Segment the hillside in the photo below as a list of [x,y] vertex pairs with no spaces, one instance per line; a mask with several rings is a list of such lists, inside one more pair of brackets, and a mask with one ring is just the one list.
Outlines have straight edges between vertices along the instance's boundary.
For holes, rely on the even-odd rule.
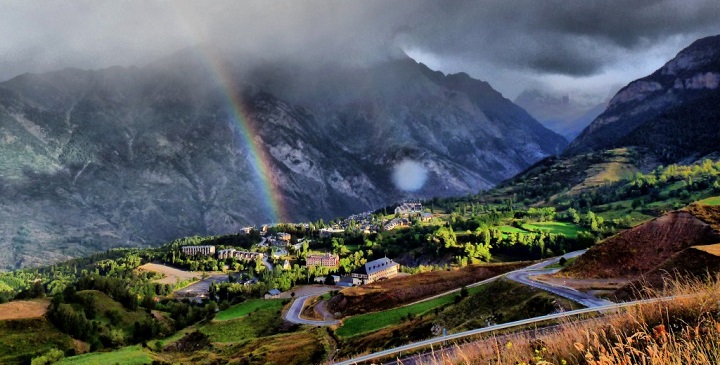
[[693,246],[699,246],[720,243],[720,231],[715,230],[720,211],[717,207],[694,205],[685,210],[670,212],[658,218],[618,234],[593,247],[585,254],[579,258],[569,267],[561,271],[558,275],[581,278],[609,278],[624,277],[637,278],[657,268],[662,264],[667,263],[666,269],[672,268],[683,269],[666,262],[673,256]]
[[674,281],[686,282],[696,280],[705,280],[716,275],[720,270],[720,244],[695,246],[681,251],[671,257],[655,268],[643,274],[641,278],[614,292],[613,295],[620,300],[631,300],[649,295],[648,290],[662,291],[672,286]]
[[720,35],[697,40],[679,53],[662,67],[650,75],[632,82],[618,92],[611,100],[606,110],[585,129],[571,144],[565,153],[570,155],[630,146],[646,148],[664,163],[672,163],[687,159],[697,159],[718,150],[720,131],[717,127],[720,116],[717,106],[720,101]]
[[[444,75],[404,56],[356,68],[326,66],[321,69],[297,67],[279,63],[258,67],[252,58],[224,56],[223,71],[207,67],[197,49],[188,49],[143,67],[116,67],[92,71],[67,69],[44,74],[25,74],[0,84],[0,190],[4,198],[0,204],[0,269],[31,266],[120,246],[156,244],[184,236],[234,233],[244,226],[283,221],[315,221],[365,211],[410,198],[464,195],[488,188],[520,172],[543,157],[561,152],[567,143],[486,83],[463,74]],[[416,174],[393,183],[393,173],[406,159],[417,162]]]
[[471,265],[460,269],[448,271],[436,271],[421,273],[407,277],[399,277],[362,286],[345,289],[331,299],[328,303],[329,310],[333,313],[340,313],[344,316],[380,311],[406,304],[486,279],[514,270],[527,265],[527,263],[520,262],[518,263],[483,265]]

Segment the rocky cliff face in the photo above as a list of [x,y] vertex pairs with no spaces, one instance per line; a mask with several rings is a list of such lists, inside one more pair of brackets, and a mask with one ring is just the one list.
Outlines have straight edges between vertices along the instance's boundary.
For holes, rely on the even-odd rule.
[[607,109],[585,129],[567,150],[568,154],[632,146],[645,147],[665,163],[698,158],[718,150],[720,145],[720,107],[720,35],[698,40],[680,52],[677,56],[651,75],[632,82],[617,93],[610,102]]
[[[0,84],[0,234],[0,267],[10,268],[33,265],[116,246],[157,244],[183,235],[232,233],[242,226],[274,221],[246,138],[250,138],[266,156],[269,181],[276,186],[276,200],[286,213],[282,218],[295,221],[329,218],[377,207],[407,198],[455,195],[477,192],[513,175],[543,157],[560,152],[566,146],[562,138],[541,125],[486,84],[462,74],[444,75],[406,58],[354,69],[335,67],[307,71],[281,66],[250,68],[238,60],[227,72],[223,83],[217,82],[217,73],[186,55],[181,55],[141,68],[112,68],[98,71],[64,70],[42,75],[26,74]],[[412,159],[425,173],[426,181],[416,192],[400,190],[390,179],[398,162]],[[248,137],[238,125],[230,100],[240,100],[252,134]]]

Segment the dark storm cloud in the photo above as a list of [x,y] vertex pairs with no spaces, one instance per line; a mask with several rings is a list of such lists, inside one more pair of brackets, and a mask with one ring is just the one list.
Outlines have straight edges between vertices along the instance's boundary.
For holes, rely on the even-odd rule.
[[[203,43],[223,48],[237,48],[263,59],[282,57],[298,61],[322,62],[335,61],[369,62],[393,56],[398,48],[433,59],[437,67],[469,71],[473,76],[499,83],[521,76],[526,79],[557,75],[579,78],[610,72],[622,73],[628,58],[648,59],[647,54],[665,60],[697,37],[720,33],[720,0],[656,1],[643,0],[571,1],[506,0],[488,1],[437,1],[431,0],[353,1],[309,0],[303,1],[69,1],[65,2],[6,0],[0,7],[0,80],[26,71],[39,72],[65,67],[98,68],[114,65],[142,65],[181,49]],[[522,85],[506,86],[513,92]],[[650,61],[646,67],[658,67]]]

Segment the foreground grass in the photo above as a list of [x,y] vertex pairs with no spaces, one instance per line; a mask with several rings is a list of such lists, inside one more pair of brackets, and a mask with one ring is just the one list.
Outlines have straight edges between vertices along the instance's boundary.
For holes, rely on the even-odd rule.
[[103,352],[93,353],[70,357],[61,360],[56,363],[58,365],[84,365],[107,364],[138,365],[151,364],[153,360],[146,351],[142,349],[139,345],[127,347],[111,352]]
[[[419,362],[419,365],[493,364],[497,365],[512,364],[544,365],[557,364],[617,365],[634,364],[661,365],[716,364],[720,362],[720,275],[707,282],[693,281],[674,284],[665,294],[680,296],[673,300],[629,308],[625,313],[581,320],[569,320],[552,333],[536,333],[531,336],[521,334],[492,338],[464,344],[457,344],[444,352],[439,352]],[[683,293],[693,295],[688,297],[682,297]]]
[[216,314],[215,320],[224,321],[238,318],[246,316],[251,313],[262,309],[277,310],[283,307],[282,299],[271,299],[267,300],[263,299],[256,299],[252,300],[249,300],[231,307]]
[[453,303],[456,294],[450,294],[431,300],[404,307],[378,312],[354,316],[349,318],[344,321],[342,326],[335,333],[341,337],[349,337],[364,333],[375,331],[384,327],[400,323],[403,319],[408,317],[408,315],[415,316],[423,314],[431,310]]

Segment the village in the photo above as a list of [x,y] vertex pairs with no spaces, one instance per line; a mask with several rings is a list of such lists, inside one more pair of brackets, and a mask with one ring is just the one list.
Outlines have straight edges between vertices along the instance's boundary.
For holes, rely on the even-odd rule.
[[[206,298],[211,285],[227,282],[228,275],[223,275],[241,267],[263,266],[270,272],[275,270],[288,271],[295,267],[304,268],[309,273],[318,273],[306,284],[314,284],[334,286],[341,288],[359,286],[395,277],[401,274],[400,265],[391,258],[383,257],[368,261],[364,259],[361,265],[349,272],[341,269],[341,254],[308,249],[313,240],[308,237],[299,238],[283,231],[280,225],[264,225],[259,228],[245,227],[239,233],[245,235],[257,234],[261,240],[247,249],[225,245],[187,245],[179,247],[180,253],[188,258],[199,259],[216,259],[225,264],[218,268],[224,273],[211,275],[175,293],[179,297],[200,300]],[[432,218],[432,214],[424,211],[422,205],[417,202],[405,202],[396,206],[393,217],[379,220],[370,211],[350,216],[333,224],[318,230],[318,239],[331,239],[335,237],[341,237],[351,230],[357,231],[364,235],[410,226],[413,219],[425,222]],[[259,279],[255,275],[237,274],[236,282],[246,287],[258,283]],[[271,288],[263,295],[267,299],[277,298],[283,292],[277,288]]]

